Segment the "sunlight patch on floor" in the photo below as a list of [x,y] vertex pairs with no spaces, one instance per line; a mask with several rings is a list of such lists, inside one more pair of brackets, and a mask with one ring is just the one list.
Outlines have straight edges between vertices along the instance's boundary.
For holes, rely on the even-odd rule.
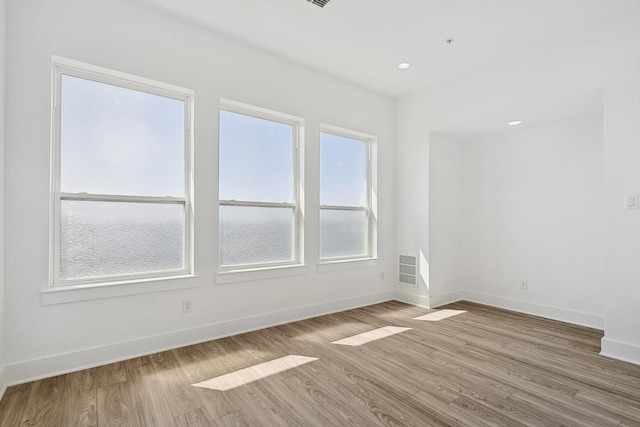
[[318,358],[295,355],[289,355],[246,368],[201,382],[192,385],[196,387],[206,388],[215,390],[226,391],[267,377],[305,364],[319,359]]
[[377,340],[401,333],[413,329],[411,328],[397,327],[391,326],[388,326],[370,331],[332,342],[332,344],[335,344],[351,346],[358,346]]
[[413,318],[413,320],[438,321],[461,314],[466,313],[466,310],[458,310],[445,309],[434,312],[428,314]]

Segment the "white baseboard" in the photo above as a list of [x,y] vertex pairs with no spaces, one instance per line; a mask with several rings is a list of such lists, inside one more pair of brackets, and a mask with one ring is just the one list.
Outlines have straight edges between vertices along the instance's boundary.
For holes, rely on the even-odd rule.
[[601,341],[601,350],[600,354],[604,356],[620,360],[638,365],[640,365],[640,346],[632,344],[617,341],[609,339],[604,336]]
[[431,304],[431,308],[435,308],[444,305],[459,301],[464,299],[464,291],[455,291],[444,294],[438,295],[430,295],[429,300]]
[[394,299],[398,301],[407,303],[425,308],[430,308],[430,300],[428,296],[420,295],[399,290],[396,289],[394,292]]
[[0,370],[0,400],[2,399],[5,393],[7,388],[6,371],[5,367],[1,365]]
[[604,330],[604,317],[596,315],[550,306],[519,300],[492,295],[484,294],[467,290],[462,292],[462,299],[469,301],[506,309],[565,322],[589,327],[601,330]]
[[12,385],[49,377],[168,350],[273,326],[383,302],[394,299],[394,292],[391,290],[326,302],[248,317],[236,319],[179,331],[172,332],[109,345],[81,350],[7,365],[4,371],[5,384]]
[[451,303],[463,300],[500,308],[580,325],[602,330],[604,327],[604,318],[600,316],[549,306],[508,298],[465,290],[461,290],[438,295],[423,296],[405,292],[399,290],[395,290],[395,299],[399,301],[426,308],[436,308]]

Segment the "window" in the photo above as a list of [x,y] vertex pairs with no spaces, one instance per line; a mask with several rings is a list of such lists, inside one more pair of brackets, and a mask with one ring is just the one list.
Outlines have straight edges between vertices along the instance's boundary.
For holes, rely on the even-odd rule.
[[192,254],[191,163],[190,159],[192,91],[60,58],[54,58],[52,201],[52,286],[128,281],[144,278],[181,276],[192,272]]
[[374,197],[372,182],[372,142],[374,138],[370,136],[324,125],[320,143],[320,260],[345,260],[375,257],[375,239],[376,219],[372,208]]
[[229,101],[223,101],[220,112],[219,149],[219,263],[220,271],[302,264],[302,216],[299,200],[299,189],[301,185],[300,160],[300,149],[301,119],[290,116]]

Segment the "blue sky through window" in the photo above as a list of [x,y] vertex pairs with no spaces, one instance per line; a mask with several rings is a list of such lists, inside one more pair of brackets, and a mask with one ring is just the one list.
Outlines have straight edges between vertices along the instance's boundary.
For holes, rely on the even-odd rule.
[[320,203],[324,205],[367,206],[367,160],[366,145],[364,141],[326,133],[321,133]]
[[294,126],[228,111],[220,110],[220,127],[219,196],[221,200],[273,202],[294,202],[294,153],[293,148]]
[[184,101],[71,76],[62,75],[61,121],[61,192],[84,192],[98,194],[141,195],[148,196],[184,196]]

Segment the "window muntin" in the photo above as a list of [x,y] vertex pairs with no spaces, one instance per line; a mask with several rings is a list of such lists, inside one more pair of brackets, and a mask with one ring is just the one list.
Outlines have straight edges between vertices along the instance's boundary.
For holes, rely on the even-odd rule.
[[52,286],[68,286],[184,275],[192,272],[191,145],[191,125],[192,91],[93,66],[54,57],[52,204]]
[[362,259],[373,256],[372,234],[375,223],[371,208],[372,189],[371,184],[371,139],[342,130],[325,129],[320,136],[320,260]]
[[301,264],[302,215],[298,201],[300,182],[300,119],[226,100],[220,108],[219,154],[219,267],[221,271],[248,269]]

